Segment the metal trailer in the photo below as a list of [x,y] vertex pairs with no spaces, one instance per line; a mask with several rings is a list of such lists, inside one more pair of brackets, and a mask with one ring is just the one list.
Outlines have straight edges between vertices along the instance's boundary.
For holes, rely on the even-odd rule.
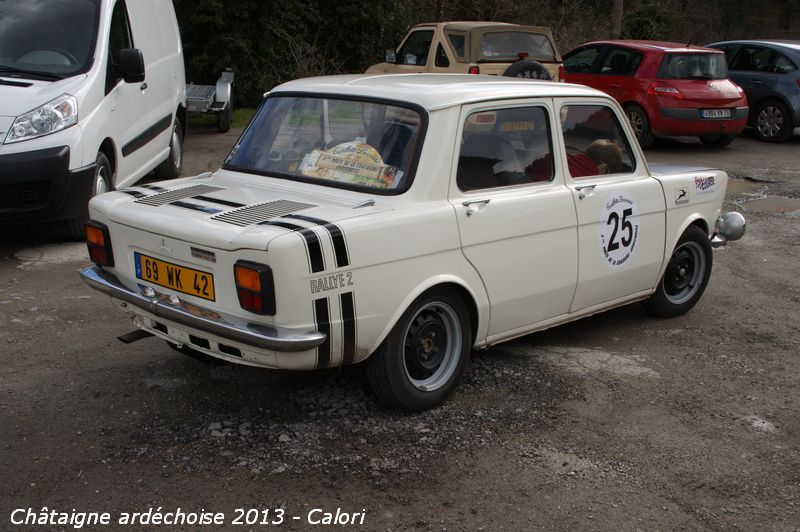
[[188,84],[186,88],[187,92],[187,107],[189,112],[210,113],[215,113],[217,117],[217,127],[220,132],[227,132],[231,126],[233,112],[232,89],[235,74],[229,70],[222,73],[215,85],[206,85]]

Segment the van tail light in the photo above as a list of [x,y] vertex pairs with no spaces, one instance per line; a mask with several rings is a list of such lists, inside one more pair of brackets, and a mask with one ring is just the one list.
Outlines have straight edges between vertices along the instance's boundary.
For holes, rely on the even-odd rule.
[[659,81],[653,81],[647,90],[647,94],[652,95],[668,97],[672,97],[678,99],[685,99],[684,95],[675,87],[667,82]]
[[563,82],[565,82],[565,71],[563,66],[559,66],[558,71],[558,81]]
[[94,221],[90,221],[85,224],[84,228],[89,256],[91,261],[98,265],[112,267],[114,266],[114,258],[109,231],[107,225]]
[[241,308],[253,313],[263,315],[274,315],[276,308],[273,273],[269,266],[253,262],[240,260],[234,264],[234,275],[237,293]]
[[475,75],[480,74],[480,70],[478,66],[474,65],[475,66],[470,66],[467,73]]

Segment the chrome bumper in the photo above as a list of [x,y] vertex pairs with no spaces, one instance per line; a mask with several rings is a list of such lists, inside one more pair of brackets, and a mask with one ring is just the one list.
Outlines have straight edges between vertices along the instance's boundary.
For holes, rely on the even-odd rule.
[[719,216],[716,222],[714,234],[711,239],[711,245],[715,248],[721,247],[726,245],[728,241],[738,240],[745,234],[746,228],[746,221],[742,214],[735,212],[728,212]]
[[170,296],[153,292],[147,287],[148,295],[144,295],[144,286],[141,293],[127,288],[114,274],[94,265],[80,271],[81,278],[91,287],[109,296],[146,311],[155,316],[227,339],[261,349],[286,352],[295,351],[306,351],[321,345],[326,339],[326,335],[316,331],[297,333],[288,330],[260,324],[237,325],[228,321],[217,313],[191,304]]

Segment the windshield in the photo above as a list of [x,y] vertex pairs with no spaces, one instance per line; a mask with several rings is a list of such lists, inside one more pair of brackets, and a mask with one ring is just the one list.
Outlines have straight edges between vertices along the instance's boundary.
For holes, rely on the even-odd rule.
[[660,79],[725,79],[729,76],[724,53],[667,53],[662,61],[658,77]]
[[99,0],[0,0],[0,74],[39,75],[61,78],[88,70],[93,58],[93,52],[99,17]]
[[530,58],[548,61],[555,61],[555,51],[548,37],[542,34],[516,31],[488,32],[481,36],[480,45],[481,55],[484,59],[489,60],[504,58],[511,58],[515,60],[520,52],[526,52]]
[[377,102],[315,96],[275,95],[267,99],[240,140],[226,160],[224,167],[250,173],[386,194],[401,193],[410,186],[424,128],[423,112],[409,107]]

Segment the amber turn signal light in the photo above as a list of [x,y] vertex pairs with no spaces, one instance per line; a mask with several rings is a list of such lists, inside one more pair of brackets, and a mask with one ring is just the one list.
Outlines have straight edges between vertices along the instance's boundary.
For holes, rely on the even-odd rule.
[[94,221],[89,221],[84,225],[88,253],[91,261],[98,265],[114,267],[114,259],[108,227],[104,224]]
[[237,294],[242,309],[261,315],[274,315],[276,306],[274,288],[274,282],[271,267],[253,262],[240,260],[234,264],[234,277],[236,285]]

